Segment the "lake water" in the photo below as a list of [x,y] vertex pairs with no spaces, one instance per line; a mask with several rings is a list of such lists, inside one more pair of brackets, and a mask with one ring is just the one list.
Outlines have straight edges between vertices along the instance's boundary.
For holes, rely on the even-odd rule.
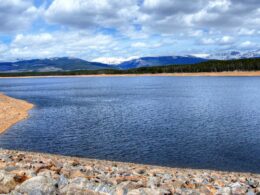
[[84,157],[169,166],[242,171],[260,172],[260,77],[111,77],[91,78],[46,78],[24,79],[0,79],[0,91],[14,97],[24,99],[37,105],[30,113],[30,118],[17,124],[0,136],[0,147],[4,148],[44,152]]

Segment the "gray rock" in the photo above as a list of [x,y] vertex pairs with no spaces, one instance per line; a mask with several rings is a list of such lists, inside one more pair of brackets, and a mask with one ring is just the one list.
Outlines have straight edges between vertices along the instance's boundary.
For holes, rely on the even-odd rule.
[[1,170],[0,173],[0,193],[8,193],[12,191],[16,186],[17,184],[14,179],[15,175],[13,174],[11,174],[5,171]]
[[163,189],[156,189],[144,188],[140,188],[138,189],[132,190],[126,195],[166,195],[171,194],[170,192]]
[[41,195],[41,194],[48,195],[56,195],[57,193],[57,189],[55,186],[56,182],[52,179],[45,176],[36,176],[26,181],[19,186],[16,190],[18,192],[22,193],[26,193],[30,195],[38,194]]
[[58,187],[61,188],[66,187],[64,186],[68,185],[69,182],[67,178],[63,175],[61,175],[58,181]]
[[231,193],[231,188],[229,187],[226,187],[219,189],[216,194],[219,195],[230,195]]
[[251,190],[247,192],[246,195],[255,195],[255,193]]
[[116,192],[116,187],[109,184],[104,183],[102,182],[100,183],[88,182],[86,186],[86,189],[90,190],[95,192],[104,193],[112,194]]
[[160,183],[160,179],[157,177],[150,177],[148,178],[147,187],[153,188],[157,188],[158,187]]
[[5,171],[9,172],[19,169],[19,167],[13,166],[9,166],[5,168]]
[[248,185],[252,187],[252,188],[256,188],[259,184],[259,182],[255,180],[251,179],[248,179],[247,181]]
[[11,162],[12,161],[11,157],[13,156],[5,154],[0,154],[0,160],[4,161],[5,162]]
[[172,180],[173,178],[172,174],[163,174],[162,177],[163,180]]

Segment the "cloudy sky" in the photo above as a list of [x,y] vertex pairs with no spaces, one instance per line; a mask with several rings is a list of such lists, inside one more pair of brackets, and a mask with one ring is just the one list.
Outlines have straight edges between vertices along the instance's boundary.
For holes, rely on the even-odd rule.
[[248,50],[259,49],[260,37],[260,0],[254,0],[132,0],[7,0],[0,0],[0,61],[10,60],[67,56],[72,57],[78,57],[83,59],[99,61],[128,59],[133,57],[140,56],[181,55],[195,54],[202,56],[212,53],[233,50],[244,51]]

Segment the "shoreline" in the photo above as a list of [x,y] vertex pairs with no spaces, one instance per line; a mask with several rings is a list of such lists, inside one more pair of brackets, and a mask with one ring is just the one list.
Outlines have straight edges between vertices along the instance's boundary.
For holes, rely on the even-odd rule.
[[5,95],[1,93],[0,94],[0,134],[4,132],[8,129],[13,125],[25,119],[29,116],[28,112],[34,107],[34,105],[23,100],[16,99]]
[[0,193],[5,194],[9,193],[14,194],[32,194],[38,192],[43,192],[40,194],[80,194],[103,195],[153,195],[190,194],[205,194],[209,195],[218,194],[256,194],[260,193],[260,174],[232,172],[218,171],[202,169],[174,168],[139,164],[100,160],[66,156],[43,153],[17,151],[0,149],[0,176],[3,180],[0,180]]
[[151,74],[153,73],[133,74],[99,74],[79,75],[58,75],[38,76],[0,76],[0,80],[1,79],[7,78],[5,79],[12,78],[53,78],[58,77],[56,78],[63,77],[129,77],[148,76],[165,76],[172,77],[170,76],[181,77],[195,77],[199,76],[206,77],[256,77],[260,76],[260,71],[231,71],[229,72],[210,72],[190,73],[159,73]]

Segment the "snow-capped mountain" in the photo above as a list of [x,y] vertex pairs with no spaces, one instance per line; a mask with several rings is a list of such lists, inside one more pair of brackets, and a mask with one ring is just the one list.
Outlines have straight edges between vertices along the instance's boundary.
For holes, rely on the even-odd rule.
[[144,57],[127,61],[123,62],[117,66],[121,69],[126,69],[143,67],[160,66],[171,65],[190,64],[194,64],[202,62],[207,61],[207,59],[195,57],[193,56],[162,56],[158,57]]
[[[214,59],[223,60],[239,59],[248,58],[260,58],[260,49],[258,50],[242,52],[244,51],[230,51],[222,52],[201,57],[193,55],[183,56],[168,56],[132,58],[126,59],[119,59],[119,60],[112,58],[107,59],[107,58],[102,59],[100,58],[99,62],[91,62],[83,60],[78,58],[64,57],[57,57],[45,59],[21,60],[13,62],[0,62],[0,72],[40,72],[63,71],[88,70],[113,69],[119,69],[124,70],[133,68],[148,67],[155,66],[178,65],[191,64],[195,64],[203,62]],[[106,61],[106,63],[103,62]]]
[[209,55],[207,58],[210,59],[228,60],[235,59],[253,58],[259,58],[260,56],[260,48],[259,50],[247,51],[232,51],[222,52],[214,54]]

